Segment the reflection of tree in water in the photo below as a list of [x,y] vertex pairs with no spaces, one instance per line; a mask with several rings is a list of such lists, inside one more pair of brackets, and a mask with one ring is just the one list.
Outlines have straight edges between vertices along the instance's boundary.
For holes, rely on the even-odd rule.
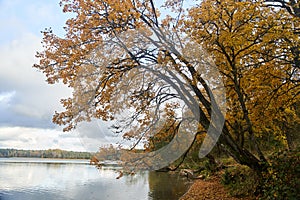
[[178,174],[171,174],[164,172],[149,172],[149,179],[148,177],[149,183],[149,189],[150,187],[149,198],[150,196],[152,200],[159,200],[161,199],[166,200],[170,200],[179,199],[188,189],[191,183],[185,178],[178,176]]
[[147,172],[145,171],[140,171],[134,174],[126,174],[124,175],[125,181],[127,185],[138,185],[139,182],[139,185],[142,185],[147,183]]

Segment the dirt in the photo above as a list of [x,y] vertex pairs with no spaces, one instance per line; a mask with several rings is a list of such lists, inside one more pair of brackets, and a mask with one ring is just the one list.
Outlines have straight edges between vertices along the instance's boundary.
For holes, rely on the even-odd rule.
[[243,200],[250,200],[250,198],[241,198],[231,197],[220,182],[220,178],[215,177],[208,180],[196,180],[188,191],[184,196],[179,199],[182,200]]

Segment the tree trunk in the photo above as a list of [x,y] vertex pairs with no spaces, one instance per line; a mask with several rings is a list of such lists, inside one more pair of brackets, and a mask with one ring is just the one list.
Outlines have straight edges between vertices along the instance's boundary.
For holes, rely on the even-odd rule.
[[260,173],[264,170],[267,163],[263,162],[249,151],[245,148],[241,148],[239,144],[232,138],[226,127],[224,127],[223,132],[220,137],[220,143],[224,145],[222,146],[228,154],[234,158],[236,162],[240,164],[245,165],[257,172]]
[[288,148],[290,150],[292,150],[294,147],[292,136],[292,135],[289,128],[286,127],[286,125],[284,125],[284,130],[287,142]]

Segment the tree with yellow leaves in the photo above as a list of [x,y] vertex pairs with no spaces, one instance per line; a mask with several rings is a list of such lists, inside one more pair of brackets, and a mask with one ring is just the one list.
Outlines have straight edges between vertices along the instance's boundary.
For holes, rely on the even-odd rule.
[[228,106],[227,119],[226,123],[243,148],[246,134],[250,137],[257,153],[263,159],[263,155],[257,143],[256,138],[269,132],[279,137],[286,138],[277,121],[283,121],[288,112],[295,116],[295,112],[290,110],[293,104],[299,100],[299,66],[294,65],[294,57],[293,46],[299,46],[299,35],[295,34],[294,29],[296,25],[299,27],[299,21],[283,10],[276,10],[271,7],[266,7],[263,2],[241,1],[204,1],[201,5],[190,10],[189,15],[189,19],[185,21],[184,28],[193,35],[194,39],[199,41],[213,56],[216,64],[223,75],[227,90],[227,98]]
[[[124,138],[133,141],[132,149],[142,142],[146,142],[153,132],[160,132],[157,128],[171,112],[175,124],[184,131],[185,139],[181,135],[175,139],[182,140],[184,151],[188,150],[194,138],[206,131],[212,130],[208,144],[214,145],[218,136],[217,132],[221,131],[220,142],[222,147],[238,162],[246,165],[257,171],[262,171],[261,161],[266,161],[258,140],[261,136],[270,132],[285,141],[285,136],[277,121],[283,121],[285,115],[293,115],[292,105],[299,99],[299,69],[292,64],[294,56],[291,43],[299,46],[299,36],[293,30],[300,23],[285,11],[265,6],[263,2],[223,0],[204,1],[190,8],[188,13],[182,14],[182,1],[166,1],[165,7],[170,8],[179,14],[161,19],[159,10],[153,0],[102,0],[98,1],[76,0],[62,0],[61,4],[64,12],[74,12],[75,16],[66,22],[66,38],[57,37],[50,29],[44,31],[44,50],[36,55],[41,61],[34,66],[46,74],[48,83],[52,84],[61,81],[74,89],[72,98],[63,99],[62,103],[66,110],[54,115],[53,121],[60,125],[65,125],[65,132],[76,127],[77,123],[95,118],[105,120],[117,120],[115,131],[123,134]],[[218,101],[223,95],[219,89],[224,83],[226,90],[227,115],[221,107],[225,106],[225,101]],[[196,46],[190,38],[202,45],[202,49]],[[245,145],[245,136],[250,138],[249,145]],[[172,145],[167,151],[176,151]]]

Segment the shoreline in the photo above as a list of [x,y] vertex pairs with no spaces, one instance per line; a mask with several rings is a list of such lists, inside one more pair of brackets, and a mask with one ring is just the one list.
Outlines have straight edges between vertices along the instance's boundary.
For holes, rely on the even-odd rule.
[[242,198],[232,197],[221,183],[219,177],[215,176],[205,180],[198,179],[194,181],[190,188],[188,190],[179,200],[205,200],[209,199],[214,200],[250,200],[255,198],[252,198],[246,197]]

